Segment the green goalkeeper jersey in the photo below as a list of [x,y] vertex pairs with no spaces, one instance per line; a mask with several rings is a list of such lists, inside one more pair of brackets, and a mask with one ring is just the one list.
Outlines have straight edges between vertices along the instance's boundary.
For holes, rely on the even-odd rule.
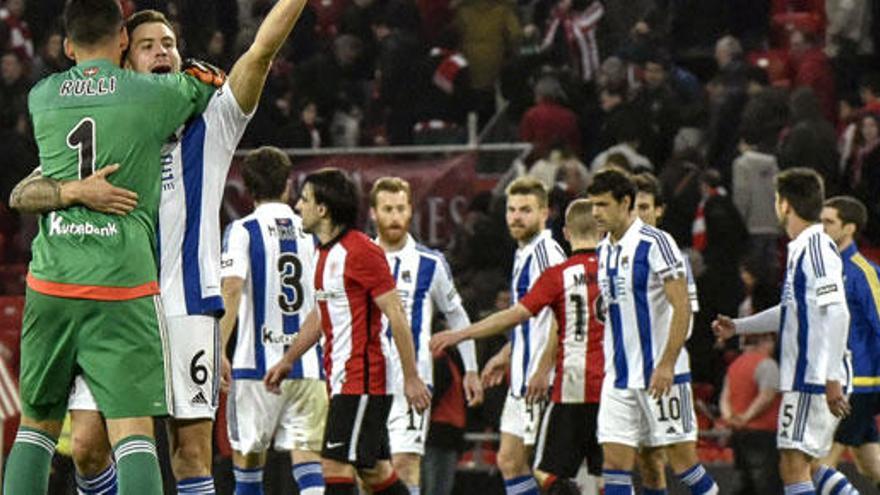
[[30,92],[29,103],[43,176],[63,181],[86,178],[99,168],[117,163],[121,166],[108,180],[116,186],[138,193],[138,206],[126,216],[104,214],[81,207],[72,207],[40,216],[38,235],[33,242],[28,284],[33,289],[53,296],[109,300],[129,299],[157,293],[156,231],[162,174],[161,149],[188,118],[203,111],[215,89],[187,75],[150,75],[122,69],[105,59],[82,62],[68,71],[52,75],[39,82]]

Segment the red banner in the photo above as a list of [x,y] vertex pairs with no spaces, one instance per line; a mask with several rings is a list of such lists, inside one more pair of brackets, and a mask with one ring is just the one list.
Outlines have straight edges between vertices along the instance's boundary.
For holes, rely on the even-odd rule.
[[[361,189],[360,227],[366,227],[369,208],[369,192],[372,185],[379,177],[394,176],[407,180],[411,185],[414,201],[413,235],[426,245],[442,248],[449,244],[456,224],[461,223],[472,198],[485,187],[476,174],[476,153],[469,153],[446,158],[419,160],[401,160],[386,156],[366,155],[335,155],[294,160],[292,177],[297,191],[302,180],[308,173],[323,167],[334,167],[346,170]],[[253,208],[251,199],[247,195],[236,160],[233,164],[227,184],[222,215],[224,223],[247,215]]]

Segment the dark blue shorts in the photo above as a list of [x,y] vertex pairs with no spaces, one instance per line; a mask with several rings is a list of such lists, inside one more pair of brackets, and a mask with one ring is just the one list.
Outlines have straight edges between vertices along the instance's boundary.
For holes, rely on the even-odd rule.
[[850,402],[852,409],[851,414],[842,420],[837,429],[834,440],[838,443],[848,446],[857,447],[865,444],[878,442],[878,430],[875,416],[880,415],[880,393],[855,394],[851,395]]

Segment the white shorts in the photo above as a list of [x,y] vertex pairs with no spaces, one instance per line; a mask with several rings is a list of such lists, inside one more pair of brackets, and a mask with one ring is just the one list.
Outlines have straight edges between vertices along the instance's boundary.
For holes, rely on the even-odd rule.
[[328,406],[326,383],[321,380],[306,379],[286,380],[282,382],[280,396],[267,391],[261,380],[233,380],[227,404],[228,433],[231,445],[234,450],[243,454],[265,452],[274,443],[274,448],[279,451],[302,450],[320,453],[323,439]]
[[544,403],[528,405],[523,397],[515,397],[508,394],[504,404],[500,424],[500,431],[515,436],[520,437],[523,441],[524,445],[531,446],[535,445],[539,426],[544,407]]
[[430,423],[430,408],[420,414],[410,407],[404,394],[394,394],[391,408],[388,418],[388,427],[390,450],[391,454],[415,454],[423,456],[425,451],[425,444]]
[[[173,404],[170,404],[173,417],[179,419],[213,419],[217,408],[219,388],[219,361],[220,344],[218,320],[212,316],[194,315],[166,317],[169,339],[168,348],[170,355]],[[69,399],[68,410],[99,410],[85,381],[79,375],[75,380]]]
[[692,390],[690,383],[674,384],[669,393],[659,400],[653,399],[645,389],[620,389],[607,382],[602,388],[598,419],[598,440],[600,444],[615,443],[634,447],[645,446],[656,447],[697,441],[697,425],[694,411]]
[[834,433],[840,420],[832,414],[827,404],[825,394],[815,394],[793,391],[783,392],[778,416],[777,445],[780,450],[785,449],[796,450],[807,454],[815,458],[822,458],[828,454],[832,445]]

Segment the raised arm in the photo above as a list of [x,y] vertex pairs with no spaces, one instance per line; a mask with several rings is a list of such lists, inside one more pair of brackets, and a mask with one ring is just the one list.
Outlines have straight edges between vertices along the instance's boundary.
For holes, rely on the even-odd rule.
[[272,9],[259,27],[254,40],[250,47],[238,60],[234,65],[230,73],[228,82],[235,98],[244,113],[249,114],[254,110],[260,98],[272,61],[283,44],[297,21],[305,5],[307,0],[279,0]]

